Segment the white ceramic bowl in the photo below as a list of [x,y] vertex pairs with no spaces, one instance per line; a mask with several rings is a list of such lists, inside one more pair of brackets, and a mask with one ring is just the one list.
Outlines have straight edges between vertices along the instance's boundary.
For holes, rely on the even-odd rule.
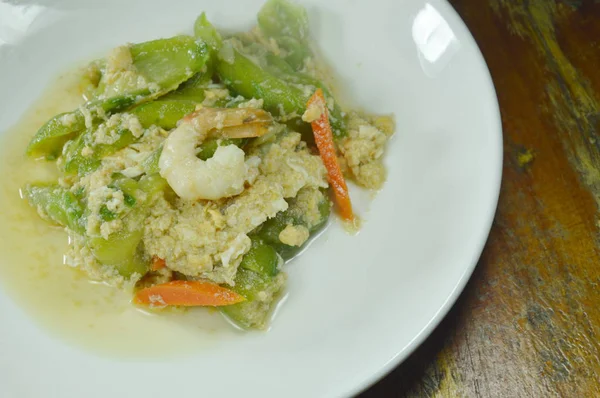
[[[395,367],[423,341],[451,307],[476,265],[493,219],[501,178],[501,124],[493,85],[483,59],[471,35],[452,8],[444,0],[333,0],[329,1],[307,0],[313,37],[338,74],[340,86],[356,104],[371,111],[396,114],[397,130],[385,158],[389,174],[385,187],[370,204],[361,233],[351,237],[334,224],[303,255],[289,265],[289,297],[268,333],[223,333],[193,355],[143,359],[103,357],[50,335],[9,296],[0,290],[0,397],[131,397],[222,396],[263,397],[334,397],[355,394]],[[156,0],[70,0],[13,2],[0,0],[0,133],[16,122],[58,72],[80,61],[90,59],[117,45],[190,32],[195,17],[205,9],[210,20],[221,28],[236,30],[252,26],[262,1]]]

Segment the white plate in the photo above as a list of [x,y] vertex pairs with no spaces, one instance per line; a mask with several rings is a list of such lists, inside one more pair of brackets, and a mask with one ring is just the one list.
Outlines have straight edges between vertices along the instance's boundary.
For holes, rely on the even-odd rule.
[[[192,356],[150,359],[103,358],[49,335],[9,297],[0,291],[0,397],[99,397],[233,396],[254,397],[332,397],[353,395],[381,377],[409,355],[441,320],[462,290],[479,257],[493,219],[501,178],[501,125],[494,89],[483,58],[470,34],[452,8],[443,0],[330,0],[307,0],[313,35],[339,75],[342,87],[356,103],[372,111],[396,113],[398,131],[387,152],[388,182],[372,203],[360,235],[351,237],[334,225],[289,267],[289,297],[269,333],[226,334]],[[0,2],[0,132],[12,126],[58,72],[125,42],[136,42],[190,31],[195,17],[204,9],[217,26],[233,30],[250,27],[263,1],[155,0],[117,1],[76,0]]]

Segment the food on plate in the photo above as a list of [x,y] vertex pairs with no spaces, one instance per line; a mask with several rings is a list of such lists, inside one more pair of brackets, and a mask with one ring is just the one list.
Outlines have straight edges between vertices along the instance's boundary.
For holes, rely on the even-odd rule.
[[70,248],[65,263],[85,271],[90,278],[132,291],[134,305],[152,308],[214,306],[242,328],[265,328],[287,280],[283,265],[300,252],[327,223],[333,209],[348,226],[357,224],[347,185],[349,179],[365,189],[380,189],[386,177],[382,159],[386,143],[394,131],[393,118],[346,110],[335,97],[328,73],[310,43],[307,13],[302,7],[284,0],[268,0],[258,15],[258,26],[247,32],[227,34],[218,31],[203,14],[195,21],[193,37],[184,35],[116,47],[104,58],[91,62],[82,75],[82,105],[70,112],[56,115],[39,129],[26,148],[27,156],[56,163],[60,176],[54,184],[28,182],[22,194],[45,220],[65,228],[70,238]]

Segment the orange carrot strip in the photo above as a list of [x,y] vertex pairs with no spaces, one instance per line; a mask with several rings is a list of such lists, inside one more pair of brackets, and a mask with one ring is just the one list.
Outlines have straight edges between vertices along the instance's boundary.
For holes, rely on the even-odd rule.
[[244,297],[228,289],[213,283],[198,281],[188,281],[176,280],[169,282],[149,287],[138,291],[134,298],[134,303],[138,304],[149,305],[153,307],[176,306],[222,306],[234,304],[245,301]]
[[319,118],[311,122],[313,132],[320,155],[328,173],[328,180],[333,189],[334,195],[341,217],[346,220],[353,221],[354,217],[351,201],[346,183],[339,165],[333,140],[333,135],[329,120],[327,106],[322,90],[318,88],[308,102],[306,108],[317,107],[322,110]]
[[166,267],[166,261],[159,257],[155,256],[152,259],[151,271],[157,271]]

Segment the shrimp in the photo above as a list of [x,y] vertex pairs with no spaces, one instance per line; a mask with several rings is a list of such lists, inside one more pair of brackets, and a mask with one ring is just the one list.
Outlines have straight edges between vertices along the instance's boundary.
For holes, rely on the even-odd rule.
[[267,127],[273,120],[265,110],[248,108],[233,109],[219,108],[202,108],[185,117],[180,124],[165,140],[159,162],[160,175],[165,178],[177,195],[186,200],[197,200],[201,199],[214,200],[237,195],[241,193],[248,178],[249,168],[245,161],[245,154],[243,150],[234,145],[219,146],[211,159],[204,161],[196,156],[196,148],[209,137],[238,138],[247,138],[263,136],[267,131]]

